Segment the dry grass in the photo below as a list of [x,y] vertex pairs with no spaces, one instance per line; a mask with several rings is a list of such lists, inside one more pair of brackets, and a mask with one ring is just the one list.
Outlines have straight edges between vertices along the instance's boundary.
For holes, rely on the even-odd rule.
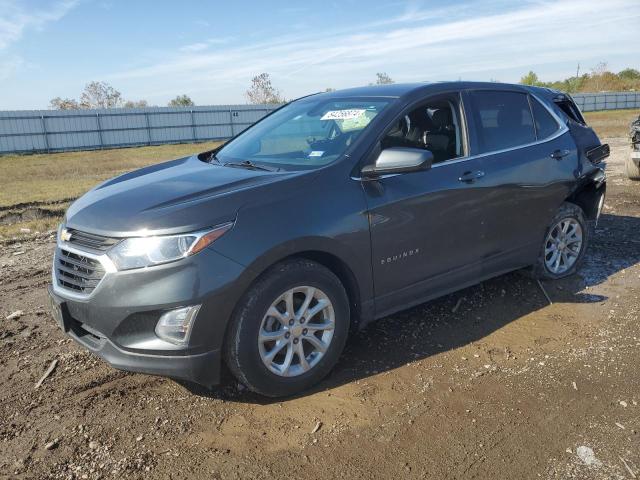
[[[98,183],[113,176],[151,164],[180,157],[213,148],[220,142],[213,143],[168,145],[96,151],[72,152],[51,154],[0,156],[0,236],[12,236],[21,234],[21,228],[40,232],[53,229],[71,200],[78,197]],[[586,112],[585,117],[601,138],[627,136],[629,123],[640,115],[640,110]]]
[[207,150],[220,144],[216,143],[168,145],[107,150],[59,153],[53,154],[19,155],[0,157],[0,208],[15,205],[37,202],[54,202],[76,198],[98,183],[113,176],[145,166]]
[[221,142],[212,143],[168,145],[108,150],[29,155],[12,155],[0,157],[0,236],[8,237],[23,234],[21,230],[28,229],[32,232],[41,232],[54,229],[71,200],[78,197],[101,181],[141,167],[211,149]]
[[616,110],[592,112],[586,112],[584,115],[588,123],[596,132],[600,138],[613,137],[627,137],[629,130],[629,124],[640,115],[640,110],[636,109],[628,110]]

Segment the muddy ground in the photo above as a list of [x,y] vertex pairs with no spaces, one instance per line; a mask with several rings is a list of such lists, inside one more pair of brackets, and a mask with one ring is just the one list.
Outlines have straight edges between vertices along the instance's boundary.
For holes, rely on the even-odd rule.
[[[222,386],[212,392],[197,390],[167,379],[116,371],[63,336],[48,314],[45,288],[49,280],[49,263],[54,244],[52,235],[0,245],[0,478],[302,478],[567,479],[627,479],[640,477],[640,185],[623,177],[623,161],[629,150],[624,140],[609,139],[614,151],[608,165],[608,197],[584,266],[577,276],[544,285],[553,303],[549,305],[538,284],[514,272],[379,321],[351,339],[338,367],[317,389],[297,398],[273,402],[247,392],[227,374]],[[35,385],[52,361],[57,359],[57,367],[37,390]],[[19,309],[25,313],[18,318],[4,318]]]

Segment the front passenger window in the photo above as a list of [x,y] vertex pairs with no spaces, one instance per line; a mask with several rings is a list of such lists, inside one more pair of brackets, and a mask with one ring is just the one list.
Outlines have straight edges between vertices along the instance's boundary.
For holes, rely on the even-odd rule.
[[463,155],[463,148],[460,124],[459,104],[456,96],[447,97],[430,101],[402,116],[391,128],[381,142],[382,149],[393,147],[404,147],[424,149],[431,151],[434,157],[434,163],[443,162]]

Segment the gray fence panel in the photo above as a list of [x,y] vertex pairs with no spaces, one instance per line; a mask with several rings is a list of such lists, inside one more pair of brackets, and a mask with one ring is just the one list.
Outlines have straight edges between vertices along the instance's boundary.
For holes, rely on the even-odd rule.
[[580,109],[585,112],[604,110],[629,109],[640,108],[640,92],[610,92],[606,93],[592,93],[574,94],[573,97]]
[[[51,152],[73,150],[82,150],[171,143],[198,142],[210,140],[223,140],[234,136],[273,110],[278,105],[222,105],[218,106],[170,107],[157,107],[126,109],[73,110],[61,111],[45,110],[0,112],[0,154],[20,153]],[[586,93],[572,95],[578,105],[583,112],[603,110],[640,108],[640,92],[618,92],[614,93]]]

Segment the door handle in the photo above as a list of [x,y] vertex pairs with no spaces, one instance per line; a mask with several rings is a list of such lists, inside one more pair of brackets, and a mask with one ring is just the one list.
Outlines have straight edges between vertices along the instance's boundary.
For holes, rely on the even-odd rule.
[[473,183],[475,180],[480,179],[485,176],[485,172],[481,171],[477,170],[479,171],[472,171],[474,172],[469,171],[465,172],[460,176],[458,180],[461,182],[469,183]]
[[550,157],[557,160],[561,160],[564,157],[569,155],[571,151],[567,150],[556,150],[550,154]]

